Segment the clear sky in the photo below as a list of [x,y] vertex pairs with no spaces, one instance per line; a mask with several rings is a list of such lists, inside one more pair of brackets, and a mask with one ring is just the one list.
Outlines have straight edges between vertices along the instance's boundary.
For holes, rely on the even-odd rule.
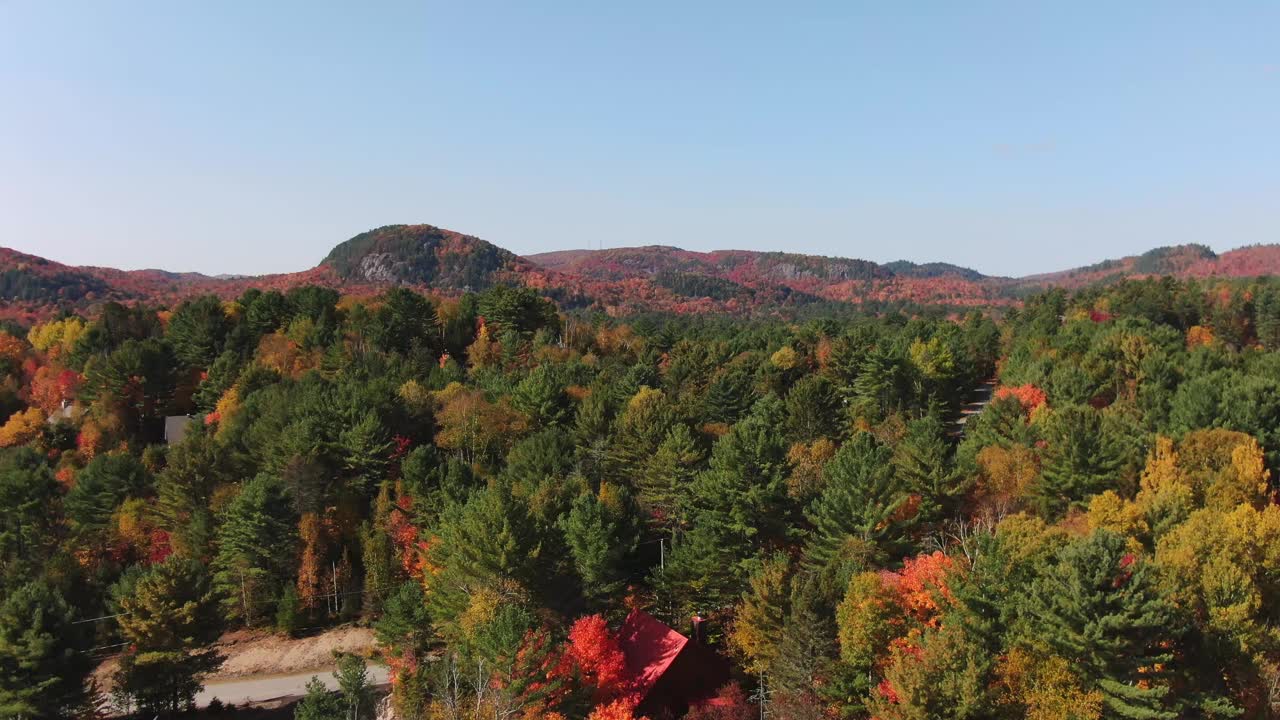
[[348,236],[383,224],[424,222],[474,234],[517,252],[661,243],[696,249],[771,249],[889,260],[946,260],[1000,275],[1053,270],[1175,243],[1202,242],[1219,249],[1280,240],[1280,7],[1276,2],[634,2],[421,2],[0,0],[0,244],[70,263],[243,273],[305,270]]

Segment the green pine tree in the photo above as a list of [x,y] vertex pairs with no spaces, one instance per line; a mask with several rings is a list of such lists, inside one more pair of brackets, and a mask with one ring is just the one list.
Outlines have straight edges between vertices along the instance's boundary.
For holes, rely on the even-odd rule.
[[1104,427],[1101,414],[1088,406],[1071,405],[1055,409],[1046,429],[1046,442],[1041,479],[1035,491],[1035,500],[1045,514],[1061,513],[1074,503],[1082,502],[1091,496],[1118,485],[1124,459],[1122,449]]
[[954,511],[966,488],[961,475],[954,466],[951,445],[946,438],[946,427],[937,414],[932,413],[908,423],[906,436],[893,448],[893,464],[898,481],[912,492],[920,495],[921,503],[918,515],[922,521],[934,521],[948,516]]
[[217,638],[220,628],[217,600],[205,568],[197,561],[173,557],[163,563],[153,566],[132,580],[132,593],[119,597],[119,609],[122,614],[118,620],[122,637],[131,649],[123,657],[114,684],[144,712],[169,716],[191,708],[205,676],[221,665],[222,657],[208,646]]
[[293,532],[296,525],[291,503],[279,479],[269,475],[259,475],[245,484],[225,512],[218,534],[218,549],[214,564],[214,587],[223,598],[222,603],[228,618],[237,619],[251,627],[266,621],[277,592],[294,567],[294,554],[288,550],[294,546]]
[[841,587],[848,582],[848,577],[838,577],[864,562],[895,555],[911,519],[897,517],[909,498],[907,490],[895,479],[891,451],[868,433],[859,433],[849,440],[824,468],[825,488],[810,506],[806,514],[813,527],[805,551],[808,566],[825,571]]
[[1182,621],[1175,607],[1160,594],[1155,567],[1131,555],[1124,537],[1104,530],[1067,545],[1057,554],[1056,563],[1032,583],[1023,605],[1029,644],[1045,646],[1081,669],[1082,675],[1095,681],[1111,717],[1170,720],[1180,716],[1168,683],[1173,657],[1171,642],[1181,635]]
[[85,625],[73,625],[74,611],[58,592],[43,582],[31,582],[14,589],[0,603],[0,718],[59,718],[71,716],[85,700],[85,681],[91,666]]
[[570,509],[560,520],[560,527],[573,559],[573,563],[585,595],[595,605],[603,604],[616,595],[623,587],[625,574],[624,562],[634,550],[637,541],[634,533],[628,532],[627,518],[619,516],[626,507],[614,508],[600,501],[593,492],[584,492],[575,499]]
[[679,509],[680,497],[686,493],[704,459],[704,454],[687,425],[678,422],[670,430],[635,481],[637,488],[637,500],[651,523],[660,528],[674,528],[680,524]]
[[306,694],[294,709],[294,720],[344,720],[346,709],[343,699],[335,693],[329,691],[326,685],[318,678],[313,676],[306,686]]

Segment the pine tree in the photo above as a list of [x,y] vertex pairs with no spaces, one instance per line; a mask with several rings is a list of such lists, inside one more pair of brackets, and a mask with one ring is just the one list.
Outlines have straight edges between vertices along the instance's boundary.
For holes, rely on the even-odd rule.
[[687,492],[705,456],[688,427],[681,422],[671,427],[666,436],[635,481],[637,488],[637,500],[652,524],[661,528],[674,528],[680,524],[679,511],[680,498]]
[[153,483],[151,475],[138,459],[128,453],[97,456],[76,475],[76,484],[66,495],[63,502],[67,516],[73,523],[78,536],[85,542],[94,542],[94,535],[105,530],[111,516],[127,497],[141,497],[151,492]]
[[346,708],[342,698],[328,690],[327,686],[318,678],[313,676],[306,686],[306,694],[294,709],[294,720],[344,720]]
[[796,441],[807,442],[821,437],[839,435],[841,430],[838,421],[840,410],[840,403],[832,383],[821,375],[807,375],[794,385],[786,397],[787,429],[791,438]]
[[451,628],[466,607],[469,595],[481,588],[499,586],[511,583],[526,590],[555,580],[539,576],[538,560],[541,555],[541,546],[535,526],[526,506],[516,498],[505,483],[495,482],[483,490],[475,492],[465,504],[453,506],[446,510],[438,527],[439,542],[433,560],[439,569],[429,582],[429,600],[435,620],[447,629]]
[[813,528],[805,550],[807,565],[823,571],[840,586],[848,581],[848,574],[866,562],[898,554],[899,544],[912,519],[901,515],[910,497],[896,480],[891,462],[892,452],[868,433],[859,433],[846,443],[824,469],[825,483],[823,491],[811,504],[806,514]]
[[220,665],[223,659],[209,646],[219,634],[217,602],[205,569],[199,562],[174,557],[143,572],[133,584],[133,593],[120,597],[119,608],[122,615],[118,620],[122,637],[130,646],[115,677],[116,686],[126,694],[146,713],[173,714],[191,707],[204,677]]
[[236,455],[219,447],[209,433],[195,432],[168,453],[166,466],[157,477],[157,512],[176,552],[192,558],[203,558],[210,554],[214,533],[214,518],[210,508],[215,488],[231,479],[240,470]]
[[264,622],[282,584],[294,566],[294,555],[288,550],[294,546],[292,506],[279,480],[270,475],[260,475],[246,483],[227,509],[218,533],[218,550],[214,565],[214,585],[218,593],[223,596],[222,604],[228,617],[237,619],[251,626]]
[[1120,450],[1113,438],[1105,431],[1100,413],[1090,407],[1077,405],[1056,408],[1048,424],[1042,475],[1036,491],[1036,501],[1046,514],[1060,513],[1073,503],[1082,501],[1092,495],[1114,487],[1118,484],[1123,458]]
[[243,366],[243,361],[238,353],[228,350],[220,354],[213,362],[209,368],[207,374],[197,387],[192,399],[197,409],[205,413],[212,412],[220,399],[234,386]]
[[340,656],[338,660],[338,668],[333,674],[338,683],[345,709],[344,716],[345,720],[359,720],[368,717],[373,705],[372,690],[365,661],[357,655],[347,653]]
[[738,362],[731,365],[715,377],[708,387],[703,402],[705,416],[709,421],[730,424],[736,423],[747,413],[758,398],[754,388],[754,377],[747,363]]
[[641,388],[629,401],[617,421],[617,429],[605,460],[606,478],[620,484],[629,484],[653,455],[676,419],[669,401],[662,392],[646,386]]
[[435,355],[441,348],[441,329],[435,306],[429,298],[406,288],[396,287],[388,290],[383,296],[383,304],[375,313],[373,335],[376,343],[386,351],[407,354],[419,347]]
[[607,392],[602,387],[593,387],[591,391],[580,403],[576,413],[572,432],[575,448],[575,458],[580,472],[587,478],[598,481],[604,473],[610,438],[611,418]]
[[740,596],[744,588],[744,569],[739,565],[742,561],[738,549],[723,542],[721,537],[711,527],[695,522],[690,529],[673,540],[664,567],[654,568],[652,579],[659,602],[657,614],[672,623],[682,622],[693,613],[705,613],[728,609]]
[[216,296],[208,295],[182,302],[171,316],[166,332],[166,338],[174,350],[174,354],[186,367],[207,369],[221,351],[223,343],[231,325],[221,302]]
[[893,464],[898,481],[920,498],[919,518],[923,521],[932,521],[949,515],[960,499],[965,489],[960,473],[954,467],[950,445],[945,436],[945,427],[938,415],[932,413],[908,423],[906,436],[893,448]]
[[790,472],[786,442],[777,430],[784,418],[782,403],[771,395],[758,402],[750,414],[717,441],[712,451],[708,469],[697,475],[686,494],[684,512],[690,524],[704,527],[719,537],[722,544],[739,558],[748,558],[754,549],[770,541],[783,538],[794,515],[794,508],[787,492],[786,480]]
[[877,345],[864,359],[852,387],[860,404],[878,418],[899,406],[903,400],[905,380],[904,359],[890,348],[883,345]]
[[565,425],[568,421],[572,410],[570,399],[565,393],[565,383],[558,377],[557,366],[550,364],[543,364],[536,367],[512,389],[512,405],[529,418],[533,427],[540,428]]
[[625,518],[618,517],[614,511],[590,492],[584,492],[575,499],[570,509],[560,520],[560,527],[573,559],[573,563],[585,595],[595,604],[603,603],[615,595],[623,587],[624,561],[634,549],[635,543],[634,535],[627,539],[623,537]]
[[87,650],[89,644],[84,625],[73,625],[74,611],[58,592],[43,582],[38,581],[17,587],[0,602],[0,716],[8,718],[57,718],[70,716],[85,699],[84,682],[92,665]]
[[1102,529],[1061,549],[1055,565],[1033,583],[1023,605],[1031,644],[1045,646],[1083,671],[1083,676],[1094,681],[1103,694],[1104,705],[1112,716],[1151,719],[1180,717],[1167,684],[1172,656],[1169,642],[1181,635],[1182,622],[1174,606],[1159,594],[1154,567],[1130,554],[1125,538]]
[[401,578],[395,555],[395,548],[390,535],[391,516],[394,511],[391,496],[390,483],[384,482],[374,505],[373,518],[363,524],[361,533],[362,563],[364,570],[364,598],[363,613],[367,616],[375,616],[381,612],[384,600],[398,585]]
[[0,453],[0,577],[28,577],[27,573],[37,571],[39,558],[47,557],[46,548],[53,543],[57,518],[48,511],[55,504],[59,489],[53,475],[39,454],[29,448],[21,448]]

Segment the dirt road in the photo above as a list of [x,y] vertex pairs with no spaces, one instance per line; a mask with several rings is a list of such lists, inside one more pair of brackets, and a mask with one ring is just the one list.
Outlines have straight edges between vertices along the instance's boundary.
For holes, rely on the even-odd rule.
[[[314,676],[324,681],[330,689],[337,689],[337,684],[332,674],[333,668],[290,674],[217,679],[207,681],[204,689],[197,696],[197,704],[203,708],[215,697],[226,703],[243,704],[249,702],[257,703],[304,695],[307,682]],[[385,667],[369,664],[368,671],[371,684],[384,685],[388,680],[388,672]]]

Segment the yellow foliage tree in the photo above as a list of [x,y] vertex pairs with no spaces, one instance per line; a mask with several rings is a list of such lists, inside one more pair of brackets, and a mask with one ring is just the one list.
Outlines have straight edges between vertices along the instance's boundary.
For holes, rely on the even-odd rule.
[[793,469],[787,479],[788,495],[798,500],[807,501],[818,495],[822,488],[822,469],[837,451],[837,446],[831,439],[823,437],[811,443],[798,442],[792,445],[788,452],[788,459]]
[[1157,535],[1164,529],[1182,521],[1196,508],[1207,507],[1227,511],[1243,503],[1259,508],[1267,503],[1270,473],[1265,466],[1262,448],[1251,435],[1217,428],[1190,432],[1177,443],[1168,438],[1158,438],[1141,475],[1139,492],[1136,501],[1148,516],[1148,522]]
[[785,371],[793,369],[799,364],[800,358],[798,353],[791,346],[784,346],[771,355],[770,361],[772,365],[781,370]]
[[1017,716],[1033,720],[1093,720],[1102,717],[1102,695],[1098,690],[1086,691],[1066,660],[1058,656],[1038,657],[1021,648],[1015,648],[999,660],[996,670],[1000,704],[1013,709]]
[[1273,627],[1266,609],[1280,604],[1280,592],[1273,580],[1280,572],[1280,507],[1269,505],[1260,510],[1245,503],[1229,511],[1208,508],[1195,511],[1186,521],[1167,532],[1158,542],[1154,556],[1172,600],[1206,620],[1209,629],[1219,635],[1219,639],[1236,644],[1243,655],[1251,656],[1280,641],[1280,631]]
[[78,317],[69,317],[64,319],[49,322],[33,326],[28,333],[27,339],[36,350],[47,353],[64,353],[70,351],[83,334],[87,327],[84,321]]
[[1188,349],[1193,349],[1197,347],[1206,347],[1212,345],[1215,339],[1213,332],[1210,328],[1204,326],[1196,325],[1189,328],[1186,335],[1186,344]]
[[729,631],[729,645],[744,661],[744,667],[749,673],[757,674],[769,670],[783,639],[782,635],[785,618],[785,609],[789,588],[788,562],[784,555],[767,557],[760,568],[749,579],[749,588],[738,605],[734,622]]
[[440,447],[457,451],[469,463],[504,452],[527,427],[527,422],[523,415],[511,408],[504,397],[496,403],[488,401],[482,391],[467,388],[455,382],[434,394],[437,408],[436,418],[440,428],[436,436],[436,442]]
[[977,486],[978,509],[981,515],[997,519],[1017,510],[1028,495],[1039,472],[1037,455],[1032,449],[1022,445],[1007,446],[991,445],[981,449],[976,458],[980,473]]
[[30,407],[24,410],[14,413],[3,426],[0,426],[0,447],[12,447],[24,445],[36,439],[40,435],[46,417],[38,407]]

